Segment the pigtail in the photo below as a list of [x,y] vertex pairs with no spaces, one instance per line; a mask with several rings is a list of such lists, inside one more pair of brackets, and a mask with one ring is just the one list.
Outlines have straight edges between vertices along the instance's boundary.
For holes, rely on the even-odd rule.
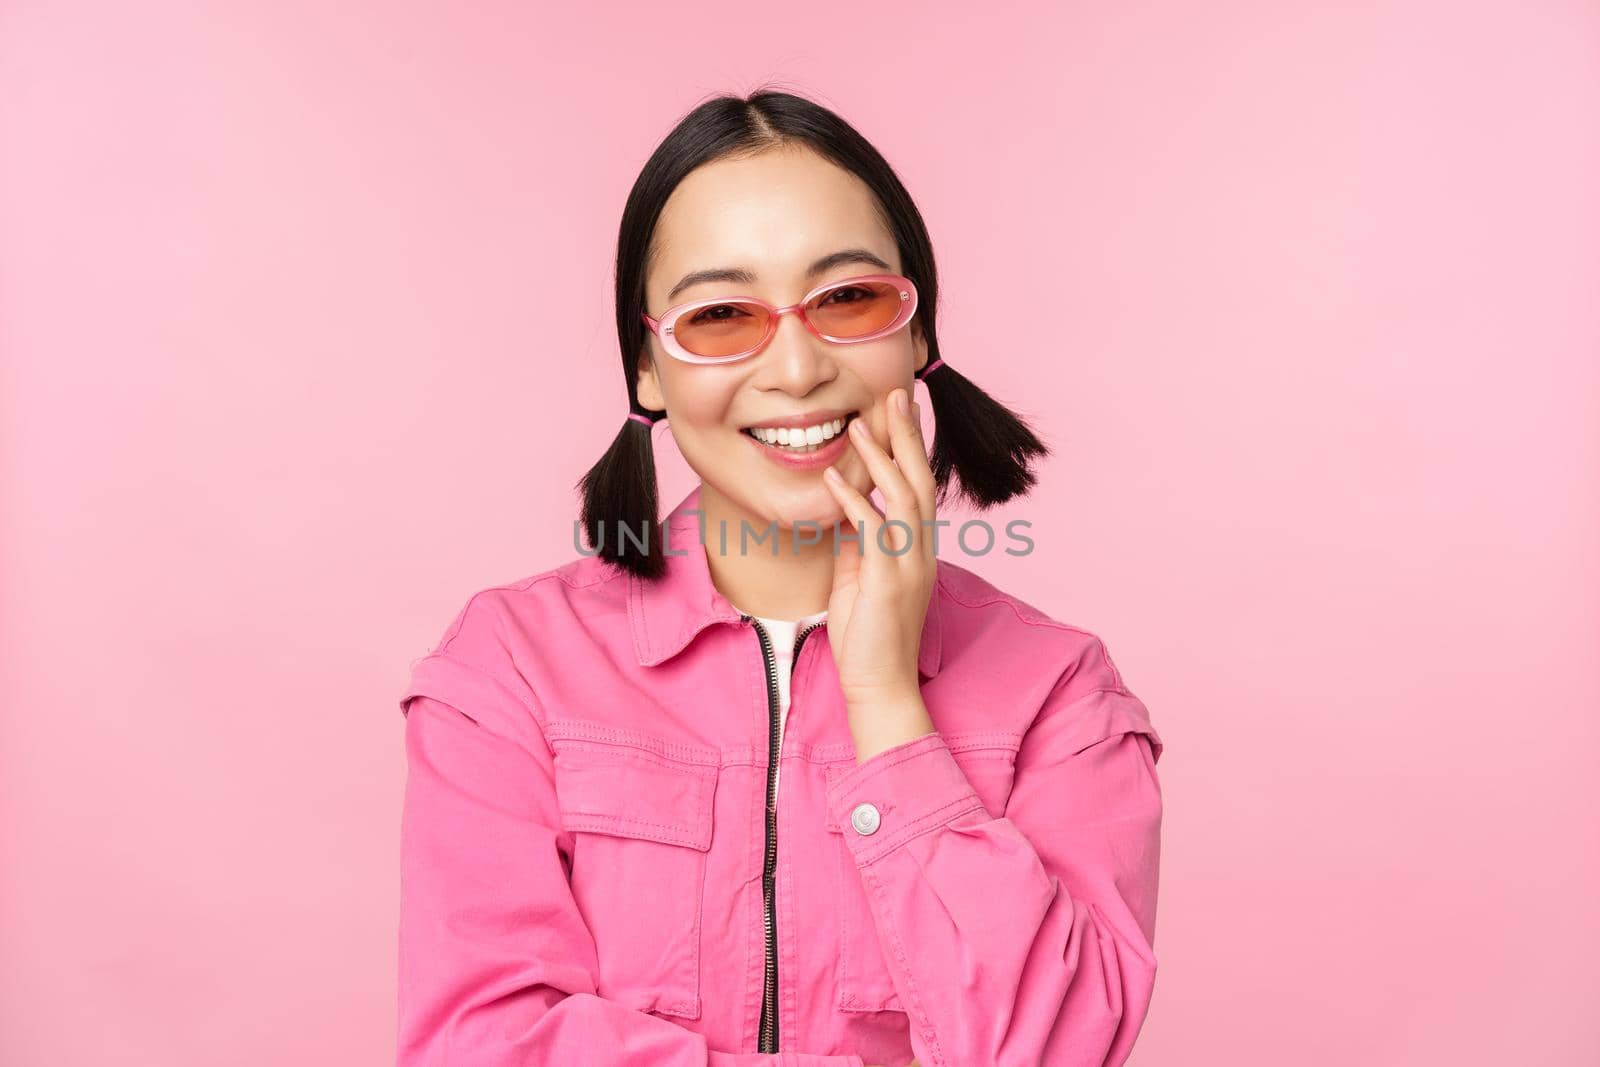
[[605,453],[576,485],[582,495],[581,522],[589,550],[619,567],[651,580],[665,574],[666,558],[662,547],[663,531],[658,519],[658,492],[653,451],[653,413],[632,412]]
[[929,464],[938,485],[937,501],[942,505],[949,494],[952,473],[958,481],[955,491],[982,510],[1027,493],[1037,482],[1032,463],[1051,453],[1026,422],[937,356],[915,375],[925,383],[933,409],[935,429]]

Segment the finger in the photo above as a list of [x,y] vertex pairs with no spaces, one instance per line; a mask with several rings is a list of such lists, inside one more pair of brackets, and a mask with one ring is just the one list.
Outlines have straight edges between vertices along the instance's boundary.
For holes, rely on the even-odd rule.
[[937,559],[936,540],[936,522],[938,515],[937,480],[933,474],[921,430],[921,405],[913,401],[911,405],[911,420],[918,429],[918,438],[922,456],[921,462],[917,465],[919,473],[926,481],[917,488],[921,498],[921,530],[925,535],[924,546],[926,560],[931,568]]
[[912,401],[908,391],[896,390],[903,395],[907,408],[906,412],[900,413],[897,403],[891,403],[896,413],[891,421],[891,439],[894,460],[916,497],[919,512],[925,517],[931,517],[934,510],[935,480],[931,470],[921,428],[919,406]]
[[930,564],[936,557],[933,521],[937,514],[936,480],[932,472],[921,429],[920,405],[910,399],[909,390],[906,396],[908,411],[901,420],[894,458],[917,498],[919,523],[917,529],[921,557]]
[[[917,504],[913,490],[887,450],[886,443],[880,443],[867,421],[859,418],[851,421],[853,443],[867,465],[875,484],[884,494],[885,502],[893,508],[915,508]],[[893,434],[893,421],[896,416],[891,411],[887,417],[890,424],[889,433]]]
[[835,467],[825,468],[823,480],[854,528],[858,539],[857,552],[865,555],[868,538],[876,529],[878,514],[872,502],[847,483]]
[[[876,486],[882,491],[885,502],[884,517],[899,519],[914,533],[919,527],[919,515],[915,493],[892,459],[878,443],[862,419],[858,418],[850,423],[853,440],[857,453],[861,455]],[[886,539],[897,549],[906,536],[905,529],[892,528]]]
[[[911,488],[917,503],[917,556],[931,565],[936,556],[932,523],[936,515],[936,485],[921,432],[920,406],[911,399],[909,390],[895,390],[891,395],[891,440],[894,446],[894,461]],[[898,408],[903,396],[907,410],[902,413]]]

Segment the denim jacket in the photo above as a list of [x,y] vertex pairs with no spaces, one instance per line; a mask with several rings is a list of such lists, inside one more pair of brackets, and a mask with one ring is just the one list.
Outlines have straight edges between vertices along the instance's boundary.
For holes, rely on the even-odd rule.
[[408,767],[401,824],[398,1067],[703,1067],[904,1065],[915,1057],[922,1067],[1116,1065],[1126,1061],[1151,1003],[1162,803],[1156,767],[1163,743],[1098,637],[1048,616],[965,569],[940,558],[917,659],[922,694],[936,731],[858,762],[823,623],[798,633],[781,755],[781,791],[772,788],[778,725],[774,658],[764,630],[715,590],[701,539],[698,485],[670,513],[667,577],[651,584],[592,556],[471,596],[431,652],[414,661],[401,701]]

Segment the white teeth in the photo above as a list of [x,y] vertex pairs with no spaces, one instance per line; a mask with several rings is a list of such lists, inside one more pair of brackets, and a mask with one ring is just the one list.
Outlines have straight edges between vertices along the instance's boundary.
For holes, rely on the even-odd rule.
[[839,434],[847,420],[842,418],[804,428],[753,428],[749,432],[758,439],[774,447],[786,448],[799,453],[813,451],[817,446]]

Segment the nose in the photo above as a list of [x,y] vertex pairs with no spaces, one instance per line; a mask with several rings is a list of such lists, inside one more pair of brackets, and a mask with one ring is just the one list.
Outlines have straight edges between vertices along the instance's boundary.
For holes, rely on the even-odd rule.
[[818,385],[830,380],[837,375],[837,366],[830,351],[830,345],[810,333],[796,311],[780,316],[774,335],[765,350],[757,355],[763,367],[762,384],[769,388],[778,388],[797,396],[807,395]]

